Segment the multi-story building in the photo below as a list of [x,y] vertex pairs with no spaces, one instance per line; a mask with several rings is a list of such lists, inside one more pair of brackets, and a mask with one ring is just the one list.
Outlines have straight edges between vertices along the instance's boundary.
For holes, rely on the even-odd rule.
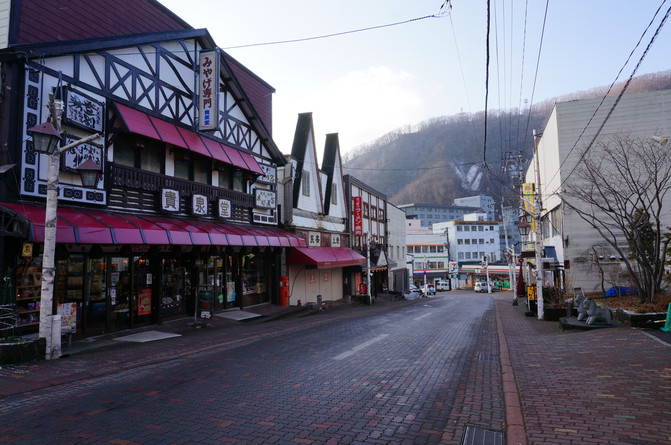
[[430,229],[421,227],[418,220],[406,220],[406,239],[407,245],[408,267],[409,272],[415,285],[420,286],[427,284],[433,284],[438,280],[447,280],[449,277],[449,257],[447,248],[448,240],[445,234],[439,232],[435,232]]
[[371,274],[370,279],[370,295],[376,295],[389,287],[387,248],[388,242],[387,199],[386,195],[378,191],[351,175],[344,175],[345,186],[347,201],[350,206],[350,214],[348,220],[348,232],[350,236],[350,247],[368,259],[365,265],[360,268],[360,273],[354,273],[355,284],[362,295],[368,282],[367,272]]
[[407,250],[405,226],[406,222],[405,213],[391,203],[387,203],[388,233],[387,257],[389,264],[389,290],[402,292],[408,289],[409,280],[408,271],[406,264],[406,254]]
[[[104,2],[92,2],[85,8],[61,8],[59,2],[47,3],[13,2],[7,34],[8,48],[1,50],[3,98],[0,109],[0,161],[11,165],[0,184],[0,245],[2,270],[10,270],[15,284],[19,326],[23,333],[35,329],[52,314],[61,313],[63,329],[85,337],[186,316],[210,317],[217,310],[278,301],[281,258],[290,248],[307,246],[306,240],[278,228],[277,170],[287,162],[272,140],[272,87],[221,50],[205,29],[194,29],[157,3],[118,0],[113,10]],[[53,308],[41,303],[47,192],[55,187],[48,174],[57,157],[39,153],[31,129],[49,120],[59,128],[65,144],[99,133],[101,144],[85,143],[63,154],[57,174],[57,210],[55,241],[55,276]],[[87,188],[76,172],[84,167],[100,174]]]
[[349,267],[363,264],[367,259],[349,248],[349,236],[346,231],[348,213],[338,135],[327,134],[321,169],[317,167],[318,162],[312,117],[312,113],[302,113],[298,117],[290,161],[287,165],[279,169],[279,180],[284,186],[281,193],[284,210],[282,218],[286,228],[307,240],[309,246],[290,249],[286,257],[287,269],[283,284],[288,286],[292,304],[316,303],[320,294],[323,301],[347,299],[356,292]]
[[434,223],[463,219],[464,215],[478,211],[481,208],[476,206],[454,205],[443,205],[420,203],[411,203],[397,206],[404,211],[407,219],[416,219],[421,221],[421,226],[425,228],[431,228]]
[[[582,219],[575,211],[568,210],[564,202],[566,181],[570,180],[574,185],[579,179],[574,171],[581,160],[582,151],[590,144],[593,151],[600,149],[599,142],[606,142],[619,134],[628,134],[645,138],[671,135],[671,90],[665,90],[624,95],[620,98],[612,97],[571,101],[556,104],[538,142],[538,163],[533,157],[526,174],[526,183],[536,185],[537,179],[536,165],[540,165],[540,191],[542,198],[542,216],[543,246],[547,256],[548,251],[556,252],[556,258],[546,261],[556,263],[561,270],[566,264],[564,286],[570,291],[575,287],[580,287],[584,292],[601,291],[602,280],[607,279],[610,285],[628,285],[623,281],[622,262],[616,251],[606,243],[596,230]],[[670,227],[671,195],[666,194],[663,203],[664,211],[661,215],[661,227]],[[623,234],[618,234],[618,244],[627,250],[627,243]],[[548,267],[543,267],[546,282],[553,280]],[[668,150],[668,147],[659,145],[659,150]],[[611,110],[616,99],[618,106]],[[617,176],[613,174],[613,181],[618,181]]]
[[492,221],[496,220],[496,211],[494,199],[490,196],[484,195],[469,196],[471,197],[456,198],[454,201],[455,205],[472,207],[477,208],[477,213],[486,213],[485,220]]

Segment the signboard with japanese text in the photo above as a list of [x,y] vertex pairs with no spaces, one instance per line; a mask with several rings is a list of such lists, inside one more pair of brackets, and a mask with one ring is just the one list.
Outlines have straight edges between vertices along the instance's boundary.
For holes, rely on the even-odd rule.
[[[84,143],[65,152],[61,156],[61,167],[63,170],[76,172],[78,167],[89,159],[99,166],[102,173],[103,158],[102,149],[90,143]],[[66,144],[70,144],[82,138],[65,133],[64,135]]]
[[103,133],[105,114],[105,105],[104,101],[96,100],[76,90],[65,88],[63,92],[65,96],[64,105],[64,112],[62,118],[63,124],[72,125],[99,133]]
[[359,196],[353,198],[354,208],[353,207],[354,229],[354,236],[362,236],[363,232],[362,221],[362,198]]
[[137,315],[144,315],[151,314],[151,306],[152,288],[146,288],[144,289],[140,289],[138,297],[138,308]]
[[180,208],[180,198],[178,190],[164,188],[161,191],[161,210],[171,212],[179,212]]
[[256,188],[258,189],[254,189],[255,202],[255,206],[261,208],[273,209],[276,208],[276,192],[260,189]]
[[310,247],[320,247],[321,245],[321,236],[320,232],[315,232],[311,231],[309,232],[308,245]]
[[72,333],[76,332],[77,308],[77,303],[65,303],[63,304],[59,304],[57,308],[57,312],[61,317],[61,333]]
[[340,234],[331,234],[331,247],[337,248],[341,247],[341,238]]
[[[524,203],[524,207],[525,211],[531,215],[535,215],[535,183],[523,183],[523,195],[525,199]],[[531,230],[535,230],[535,218],[531,218]]]
[[208,203],[207,196],[198,194],[194,194],[192,197],[192,214],[197,215],[208,215]]
[[219,67],[219,57],[217,49],[213,50],[201,50],[199,57],[199,130],[211,130],[217,128],[218,124]]
[[218,202],[218,214],[220,218],[230,218],[232,214],[231,209],[232,209],[230,200],[224,199],[219,199]]
[[268,165],[259,164],[264,173],[264,174],[256,179],[256,182],[261,182],[271,184],[276,184],[276,167]]

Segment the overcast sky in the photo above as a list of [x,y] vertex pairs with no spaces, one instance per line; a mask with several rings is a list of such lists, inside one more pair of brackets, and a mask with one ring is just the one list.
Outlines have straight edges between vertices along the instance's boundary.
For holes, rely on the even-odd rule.
[[[400,127],[418,123],[434,117],[485,110],[487,0],[452,0],[450,14],[441,14],[442,0],[158,0],[195,28],[207,28],[218,45],[276,89],[273,99],[273,136],[282,153],[290,153],[298,112],[313,112],[318,153],[323,148],[325,133],[339,133],[341,151],[345,153]],[[611,84],[643,35],[643,39],[619,79],[627,80],[671,5],[667,0],[552,0],[491,0],[489,87],[489,110],[510,109],[573,92]],[[671,25],[666,22],[636,74],[665,71],[671,68]],[[380,28],[332,37],[290,43],[234,48],[238,46],[315,37],[374,27]],[[539,51],[546,4],[548,8],[539,62]],[[644,33],[661,4],[661,8],[648,31]]]

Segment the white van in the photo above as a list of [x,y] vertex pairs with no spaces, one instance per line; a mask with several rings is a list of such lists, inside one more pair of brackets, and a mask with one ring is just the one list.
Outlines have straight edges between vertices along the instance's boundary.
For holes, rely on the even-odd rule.
[[436,279],[434,282],[435,287],[437,291],[446,291],[450,290],[449,280],[445,279]]

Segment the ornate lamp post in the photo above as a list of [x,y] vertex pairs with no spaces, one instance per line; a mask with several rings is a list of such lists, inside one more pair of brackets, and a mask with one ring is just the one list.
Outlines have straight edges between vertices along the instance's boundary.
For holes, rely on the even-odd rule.
[[[49,165],[45,214],[44,241],[42,267],[42,282],[41,287],[39,337],[46,339],[46,359],[56,358],[60,357],[61,343],[60,316],[53,316],[53,297],[55,273],[55,251],[57,220],[58,178],[61,154],[82,144],[90,142],[100,137],[97,133],[85,137],[62,147],[58,147],[62,141],[60,133],[60,121],[64,106],[60,100],[54,100],[53,93],[49,93],[49,99],[50,121],[38,125],[27,130],[32,135],[35,151],[49,155]],[[91,175],[91,170],[100,173],[100,167],[90,159],[78,168],[82,176],[82,184],[86,187],[96,187],[99,176],[95,174]]]

